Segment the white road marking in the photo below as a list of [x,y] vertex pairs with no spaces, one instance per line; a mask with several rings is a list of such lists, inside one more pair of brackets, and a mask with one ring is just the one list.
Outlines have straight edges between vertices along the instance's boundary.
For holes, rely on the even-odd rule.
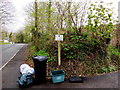
[[12,59],[13,59],[23,46],[10,58],[7,62],[8,63],[6,63],[0,68],[0,72]]

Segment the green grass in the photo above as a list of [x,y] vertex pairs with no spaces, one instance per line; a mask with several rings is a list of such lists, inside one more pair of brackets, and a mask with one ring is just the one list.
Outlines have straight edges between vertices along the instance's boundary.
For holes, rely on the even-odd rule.
[[0,45],[9,44],[11,43],[5,43],[2,41],[0,41]]

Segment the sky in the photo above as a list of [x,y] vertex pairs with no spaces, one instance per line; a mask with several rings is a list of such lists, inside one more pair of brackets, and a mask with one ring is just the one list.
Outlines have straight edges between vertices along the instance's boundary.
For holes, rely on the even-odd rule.
[[[15,8],[15,12],[16,10],[15,14],[15,18],[14,22],[8,25],[7,26],[8,32],[16,32],[23,29],[25,24],[25,18],[27,17],[25,13],[25,11],[26,5],[27,5],[32,2],[34,2],[34,0],[8,0],[11,1]],[[118,16],[118,3],[120,0],[102,0],[106,3],[114,2],[113,3],[111,7],[114,7],[114,9],[116,17]],[[40,1],[49,1],[47,0],[37,0]],[[97,0],[92,0],[92,2],[99,1]],[[74,1],[81,1],[79,0],[71,0]],[[65,1],[67,0],[63,0],[61,1]],[[60,0],[55,0],[58,1]]]

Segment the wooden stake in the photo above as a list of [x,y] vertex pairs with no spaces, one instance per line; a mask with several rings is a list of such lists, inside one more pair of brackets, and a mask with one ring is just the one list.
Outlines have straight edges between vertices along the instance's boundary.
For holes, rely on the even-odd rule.
[[58,64],[60,67],[61,63],[61,50],[60,41],[58,41]]

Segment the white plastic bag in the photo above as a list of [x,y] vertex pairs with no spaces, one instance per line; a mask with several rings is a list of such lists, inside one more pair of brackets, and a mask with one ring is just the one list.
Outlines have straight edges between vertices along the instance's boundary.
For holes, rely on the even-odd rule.
[[34,74],[34,69],[27,64],[22,64],[20,67],[20,71],[22,74],[27,73]]

